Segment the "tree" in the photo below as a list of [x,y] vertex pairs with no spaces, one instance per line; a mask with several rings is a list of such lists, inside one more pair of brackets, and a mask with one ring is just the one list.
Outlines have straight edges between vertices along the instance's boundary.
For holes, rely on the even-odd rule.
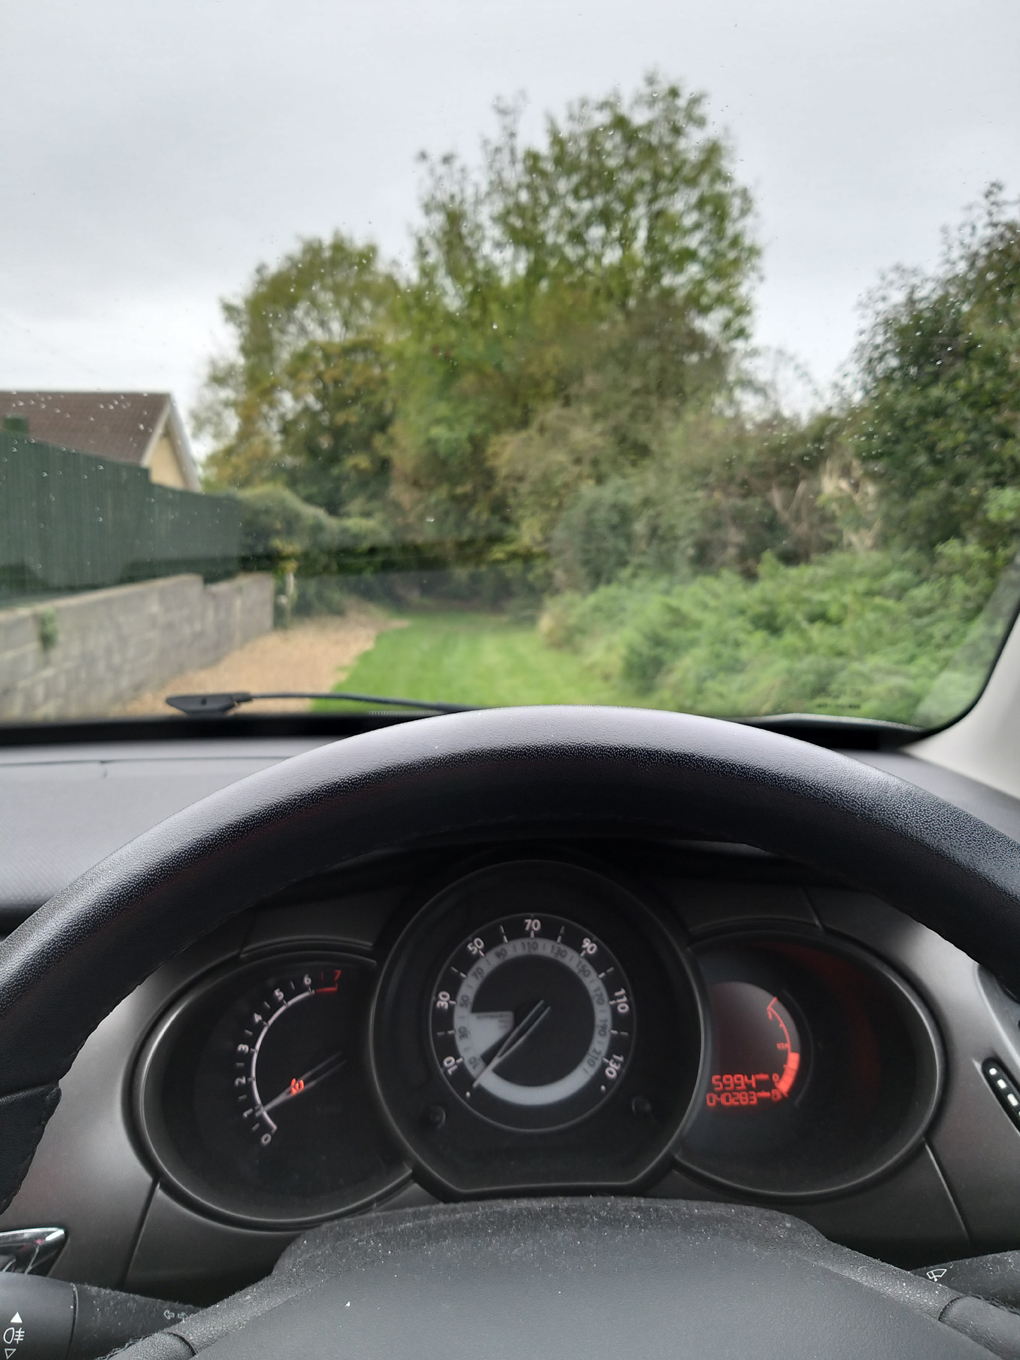
[[394,409],[390,358],[380,341],[364,336],[345,341],[313,341],[295,353],[286,367],[286,386],[292,405],[280,426],[281,463],[290,486],[300,497],[336,516],[368,516],[380,509],[386,498],[390,468],[384,437],[392,422]]
[[425,223],[416,240],[421,278],[450,312],[498,321],[493,303],[527,305],[560,285],[574,297],[589,296],[611,311],[627,312],[650,302],[683,303],[686,313],[729,339],[744,336],[750,309],[746,286],[759,254],[747,231],[752,206],[748,192],[733,182],[727,143],[707,134],[704,96],[686,94],[678,83],[665,83],[653,73],[628,104],[616,92],[598,101],[582,99],[570,106],[564,123],[547,117],[545,147],[522,147],[519,131],[520,106],[499,104],[499,138],[484,144],[482,176],[474,178],[453,155],[429,162],[430,177],[423,203]]
[[940,267],[928,275],[898,271],[874,302],[874,318],[860,350],[861,400],[854,423],[855,444],[862,463],[878,485],[886,534],[929,551],[950,539],[972,540],[992,551],[1011,551],[1020,519],[1016,488],[1020,479],[1020,227],[1015,204],[1006,203],[1000,185],[991,185],[982,204],[946,243]]
[[[631,574],[683,581],[694,574],[729,569],[753,579],[766,552],[783,564],[803,563],[844,541],[848,490],[832,484],[834,474],[846,473],[840,442],[841,420],[828,413],[801,421],[774,411],[755,420],[736,410],[722,412],[694,408],[667,430],[654,457],[637,470],[603,479],[577,476],[576,490],[559,516],[544,515],[556,576],[561,585],[588,590]],[[533,524],[553,498],[534,496]]]
[[[253,486],[274,480],[287,481],[290,470],[315,445],[304,444],[298,431],[317,391],[331,410],[344,405],[344,395],[331,392],[331,374],[350,378],[357,353],[379,352],[384,345],[396,285],[393,276],[380,266],[375,245],[358,245],[338,233],[327,241],[307,239],[274,269],[260,264],[244,297],[221,304],[224,318],[233,334],[233,354],[211,364],[195,422],[198,431],[216,438],[220,445],[206,462],[206,480],[213,489]],[[377,414],[365,422],[369,443],[378,431],[379,387],[370,383]],[[284,447],[283,430],[291,432],[289,449]],[[352,455],[348,439],[343,457]]]
[[[534,457],[544,457],[550,408],[582,404],[611,440],[620,466],[647,458],[664,415],[724,377],[729,348],[747,332],[750,286],[759,253],[749,234],[750,197],[733,179],[727,143],[706,133],[704,98],[650,75],[629,103],[618,94],[572,104],[564,121],[548,117],[542,146],[522,145],[519,106],[498,105],[498,137],[484,144],[481,169],[474,173],[453,155],[428,161],[422,227],[416,236],[415,283],[407,292],[407,365],[416,372],[396,422],[395,475],[411,514],[418,505],[435,522],[509,523],[514,517],[513,490],[501,477],[507,440],[536,424]],[[512,461],[516,483],[527,442],[516,441]]]
[[[341,237],[305,241],[275,268],[260,266],[246,295],[222,307],[233,336],[233,355],[210,368],[198,424],[220,444],[207,463],[207,483],[218,490],[278,482],[335,516],[385,517],[390,540],[456,545],[455,555],[525,556],[546,551],[552,522],[578,488],[643,466],[691,399],[725,384],[734,345],[746,334],[758,250],[750,236],[751,198],[733,179],[727,142],[708,132],[704,98],[651,75],[628,101],[618,93],[572,104],[563,119],[547,118],[539,145],[524,144],[518,106],[497,105],[498,129],[475,171],[451,156],[428,160],[412,262],[404,278],[382,266],[375,248]],[[600,452],[594,460],[576,456],[591,434]],[[545,492],[549,459],[560,468]],[[537,519],[532,512],[537,493],[546,498]],[[573,453],[556,443],[566,433]]]

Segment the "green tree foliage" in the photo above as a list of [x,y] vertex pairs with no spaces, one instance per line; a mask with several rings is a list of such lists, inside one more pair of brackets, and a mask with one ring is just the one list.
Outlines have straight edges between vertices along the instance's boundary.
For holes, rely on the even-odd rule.
[[270,485],[242,490],[237,493],[241,506],[242,539],[241,555],[249,567],[265,568],[290,559],[302,561],[311,575],[335,573],[338,556],[343,550],[363,546],[367,535],[359,531],[360,525],[339,520],[318,507],[309,504],[283,485]]
[[[452,155],[429,162],[421,229],[416,238],[416,277],[405,298],[409,317],[407,356],[416,374],[397,422],[396,476],[409,508],[419,505],[441,526],[458,517],[515,525],[518,489],[530,495],[525,465],[543,463],[554,426],[573,445],[587,442],[594,422],[606,455],[622,468],[647,458],[655,433],[695,392],[718,386],[725,375],[730,345],[745,334],[750,308],[748,288],[759,256],[749,232],[751,198],[732,178],[730,150],[707,131],[703,99],[651,75],[629,103],[619,95],[573,104],[562,122],[548,117],[543,146],[522,145],[518,107],[501,106],[498,137],[484,146],[481,171],[473,173]],[[568,418],[549,416],[558,407],[580,408],[576,430],[567,435]],[[559,478],[560,501],[578,488],[568,476]],[[531,550],[535,536],[526,531],[516,546]]]
[[563,120],[549,117],[539,146],[524,144],[519,107],[499,106],[497,133],[474,170],[451,156],[428,161],[411,270],[400,278],[381,266],[375,249],[337,237],[307,241],[276,268],[260,267],[246,296],[223,306],[234,340],[232,356],[211,367],[198,423],[220,441],[206,468],[208,484],[219,489],[278,481],[333,514],[382,514],[392,536],[505,559],[547,550],[548,529],[520,528],[537,480],[548,488],[547,454],[561,436],[575,449],[593,438],[602,452],[577,475],[566,473],[567,453],[551,509],[561,509],[579,488],[646,461],[663,429],[694,393],[715,390],[726,378],[732,345],[746,333],[757,251],[750,234],[751,198],[733,179],[730,149],[708,131],[703,97],[651,75],[629,101],[618,94],[572,104]]
[[856,446],[864,467],[879,485],[887,536],[930,550],[949,539],[975,540],[1002,552],[1011,552],[1020,520],[1016,491],[1020,475],[1020,224],[998,185],[992,185],[979,209],[947,243],[942,264],[932,275],[897,273],[877,300],[876,315],[861,351],[862,389],[856,416]]
[[337,516],[367,516],[380,511],[386,501],[390,469],[385,437],[393,421],[395,399],[392,384],[392,364],[386,348],[376,339],[365,335],[346,341],[312,341],[294,353],[286,366],[286,384],[290,401],[279,427],[280,462],[290,486],[299,496]]
[[411,571],[456,566],[461,596],[488,570],[503,592],[550,592],[543,627],[549,644],[574,651],[588,670],[643,701],[725,715],[797,710],[937,722],[973,698],[1020,592],[1020,573],[1007,571],[1020,535],[1020,220],[995,184],[929,273],[896,271],[873,299],[853,392],[807,419],[786,415],[749,381],[741,363],[758,263],[749,193],[734,180],[730,147],[709,131],[704,98],[653,75],[632,95],[578,101],[528,143],[519,106],[497,106],[497,130],[474,166],[452,155],[428,159],[412,258],[402,270],[384,267],[375,248],[342,237],[305,241],[275,268],[260,267],[246,296],[223,306],[234,350],[210,369],[200,424],[219,441],[206,469],[210,488],[241,488],[249,559],[320,575],[382,566]]
[[284,485],[268,484],[235,492],[240,503],[242,532],[241,555],[246,570],[274,571],[277,579],[278,620],[289,621],[293,614],[343,613],[348,573],[364,571],[380,548],[378,523],[354,517],[338,518],[307,502]]
[[1016,564],[1020,503],[1020,223],[994,185],[980,208],[948,242],[942,264],[930,275],[897,273],[873,304],[873,319],[860,351],[860,388],[847,407],[804,423],[776,420],[750,426],[736,414],[677,425],[653,479],[626,477],[583,492],[557,525],[576,588],[551,600],[542,624],[548,641],[578,653],[601,677],[661,706],[725,715],[802,711],[938,724],[958,714],[979,692],[1020,594],[1020,567]]
[[548,642],[576,653],[605,681],[622,685],[644,703],[724,715],[800,711],[898,719],[923,725],[948,721],[978,693],[1015,607],[1020,581],[1014,558],[1020,524],[1020,226],[994,185],[980,210],[948,244],[941,266],[929,276],[899,273],[875,302],[872,323],[860,353],[861,388],[846,407],[801,423],[776,417],[751,423],[737,411],[690,414],[674,425],[656,458],[639,472],[585,487],[568,506],[552,533],[568,592],[552,597],[542,623]]
[[[387,342],[396,283],[380,265],[375,245],[357,245],[338,233],[328,241],[306,240],[275,269],[260,264],[249,290],[241,300],[223,302],[223,316],[233,336],[232,354],[211,364],[195,421],[198,432],[212,436],[220,445],[206,462],[206,481],[213,490],[252,486],[275,480],[287,481],[308,455],[322,454],[321,435],[334,439],[342,462],[353,455],[350,439],[352,423],[364,433],[369,460],[388,400],[379,388],[387,367],[379,355]],[[351,407],[367,387],[375,414],[351,419]],[[311,434],[316,398],[321,405],[316,434]],[[348,400],[343,384],[353,381],[354,391]],[[372,377],[365,371],[365,364],[378,370]]]
[[559,584],[584,591],[634,573],[681,580],[697,573],[730,569],[752,579],[766,551],[784,564],[805,562],[822,551],[844,546],[861,516],[854,495],[840,419],[827,413],[802,422],[776,413],[754,421],[737,412],[694,408],[667,429],[653,455],[638,469],[599,480],[592,477],[555,517],[547,513],[549,544]]

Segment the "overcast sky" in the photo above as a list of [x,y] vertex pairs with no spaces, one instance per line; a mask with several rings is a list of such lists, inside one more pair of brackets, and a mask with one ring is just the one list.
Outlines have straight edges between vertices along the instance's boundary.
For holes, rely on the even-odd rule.
[[929,265],[937,258],[940,232],[993,178],[1020,192],[1020,5],[1010,0],[479,0],[3,0],[0,21],[0,388],[169,389],[187,411],[209,355],[225,344],[217,300],[240,292],[258,262],[276,260],[300,237],[342,230],[375,238],[389,255],[405,252],[419,184],[417,150],[475,152],[480,136],[493,129],[492,99],[526,92],[531,130],[574,96],[632,89],[650,66],[707,93],[714,126],[734,141],[738,174],[755,195],[765,275],[757,294],[757,341],[796,355],[820,384],[832,380],[853,348],[860,296],[895,262]]

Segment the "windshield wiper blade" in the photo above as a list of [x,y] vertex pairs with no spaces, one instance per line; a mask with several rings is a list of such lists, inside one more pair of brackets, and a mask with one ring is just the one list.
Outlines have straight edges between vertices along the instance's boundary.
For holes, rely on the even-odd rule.
[[236,692],[183,694],[166,696],[165,703],[189,716],[220,716],[228,714],[240,705],[263,700],[295,699],[348,701],[393,707],[416,709],[434,713],[448,714],[475,711],[477,706],[472,706],[348,692],[298,692],[292,691],[255,693],[240,691]]

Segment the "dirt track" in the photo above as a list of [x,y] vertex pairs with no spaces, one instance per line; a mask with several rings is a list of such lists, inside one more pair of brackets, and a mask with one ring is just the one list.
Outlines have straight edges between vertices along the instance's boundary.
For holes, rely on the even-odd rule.
[[[334,687],[362,653],[372,647],[379,632],[404,625],[404,621],[390,619],[368,606],[353,603],[346,614],[300,621],[288,629],[279,629],[255,639],[211,667],[174,676],[157,690],[146,692],[118,710],[115,716],[172,715],[164,701],[166,695],[177,693],[301,690],[326,691]],[[308,702],[300,701],[268,701],[243,710],[250,713],[297,712],[308,710]]]

